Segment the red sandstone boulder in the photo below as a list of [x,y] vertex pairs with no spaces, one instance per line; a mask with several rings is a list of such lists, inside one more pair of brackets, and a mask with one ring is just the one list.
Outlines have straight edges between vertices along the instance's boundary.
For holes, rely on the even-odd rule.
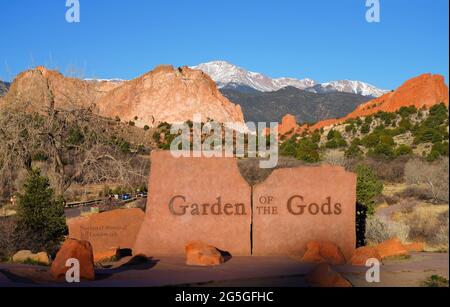
[[51,275],[56,279],[64,278],[66,273],[69,268],[66,265],[67,260],[72,258],[78,260],[80,264],[80,278],[87,280],[95,280],[94,263],[93,250],[91,244],[87,241],[81,241],[74,239],[68,239],[63,245],[57,254],[55,259],[52,264],[51,269]]
[[326,263],[334,265],[345,264],[345,258],[342,252],[339,247],[335,244],[331,242],[327,241],[320,241],[322,242],[314,241],[310,241],[307,245],[307,249],[301,261],[309,263]]
[[351,266],[352,265],[359,266],[365,266],[368,259],[376,259],[380,261],[380,263],[382,259],[376,248],[365,246],[365,247],[361,247],[355,250],[355,251],[350,261]]
[[404,244],[405,249],[409,252],[424,252],[425,250],[425,243],[421,242],[416,242],[414,243],[408,244]]
[[384,242],[380,244],[375,247],[379,254],[382,259],[384,259],[390,257],[406,256],[410,254],[409,253],[408,251],[398,238],[395,238]]
[[307,249],[301,260],[302,262],[311,263],[324,263],[326,262],[324,258],[320,255],[320,243],[319,243],[315,241],[312,241],[307,244]]
[[340,274],[332,269],[328,264],[320,264],[315,268],[307,275],[305,279],[307,283],[314,287],[352,287],[352,284]]
[[192,266],[214,266],[219,265],[224,263],[224,259],[222,255],[218,249],[214,247],[199,241],[197,241],[188,243],[185,248],[186,254],[186,264]]

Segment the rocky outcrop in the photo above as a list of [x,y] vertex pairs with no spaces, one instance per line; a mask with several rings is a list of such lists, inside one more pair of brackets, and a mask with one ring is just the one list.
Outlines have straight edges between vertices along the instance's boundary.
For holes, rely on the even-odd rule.
[[216,248],[200,241],[192,242],[187,244],[185,249],[186,253],[186,264],[190,266],[216,266],[224,263],[224,259],[220,251]]
[[7,94],[0,102],[0,108],[6,106],[30,112],[47,113],[49,108],[66,109],[81,107],[91,107],[98,111],[100,116],[112,118],[118,117],[123,121],[134,121],[136,125],[142,127],[146,125],[155,126],[163,122],[173,123],[193,120],[194,114],[200,114],[204,123],[210,118],[222,123],[229,122],[243,122],[244,120],[240,106],[233,104],[218,91],[216,85],[205,73],[185,67],[176,69],[171,66],[161,66],[142,76],[130,81],[117,82],[86,80],[65,77],[59,72],[40,67],[23,72],[17,76]]
[[294,133],[297,128],[297,121],[295,116],[290,114],[288,114],[284,116],[281,123],[278,127],[278,133],[281,135],[286,135]]
[[375,247],[381,258],[383,259],[391,257],[408,256],[409,254],[408,250],[405,247],[399,239],[395,238],[394,238],[381,243]]
[[340,119],[332,119],[320,122],[310,127],[303,128],[312,131],[325,127],[344,122],[348,119],[367,116],[381,111],[388,112],[397,112],[401,107],[414,106],[417,108],[429,108],[436,104],[443,103],[448,106],[449,102],[449,92],[443,76],[430,74],[424,74],[407,81],[400,87],[396,90],[388,93],[359,106],[352,112],[345,117]]
[[14,263],[23,263],[29,261],[44,265],[48,265],[50,264],[50,260],[48,255],[46,252],[42,252],[34,254],[31,251],[27,250],[23,250],[18,252],[13,255],[12,259]]
[[78,259],[80,266],[80,279],[91,280],[95,280],[94,261],[93,252],[91,244],[87,241],[81,241],[74,239],[68,239],[63,245],[57,254],[55,259],[52,264],[51,269],[51,274],[53,278],[57,279],[64,278],[67,271],[70,268],[66,266],[67,260],[72,259]]
[[367,262],[367,260],[372,259],[376,259],[381,262],[383,260],[382,259],[376,248],[365,246],[366,247],[361,247],[355,250],[355,251],[350,261],[350,264],[356,266],[365,266]]
[[215,83],[204,72],[183,67],[175,69],[171,66],[160,66],[154,70],[136,79],[130,81],[111,91],[97,102],[102,115],[113,118],[117,116],[126,121],[135,121],[136,125],[141,126],[147,125],[154,126],[164,122],[172,123],[193,120],[195,114],[200,114],[204,123],[210,118],[222,123],[229,122],[243,122],[244,120],[240,106],[232,104],[218,91]]
[[119,84],[106,82],[92,82],[79,79],[66,77],[54,70],[49,70],[41,66],[24,72],[16,77],[3,101],[0,106],[7,106],[30,112],[46,113],[49,108],[68,109],[80,107],[89,107],[94,106],[98,98],[105,94]]
[[331,242],[325,241],[317,242],[319,241],[310,241],[307,245],[307,249],[301,260],[302,262],[309,263],[325,263],[333,265],[345,264],[346,260],[342,252],[339,247],[335,244]]

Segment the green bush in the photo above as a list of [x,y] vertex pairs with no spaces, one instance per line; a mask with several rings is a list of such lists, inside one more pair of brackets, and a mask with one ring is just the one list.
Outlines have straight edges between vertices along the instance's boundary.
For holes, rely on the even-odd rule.
[[40,175],[40,170],[34,170],[29,173],[24,184],[23,194],[18,195],[18,216],[16,233],[20,236],[17,241],[22,243],[21,249],[28,249],[36,251],[40,251],[45,250],[51,254],[55,254],[61,242],[67,233],[67,229],[64,208],[64,201],[61,199],[56,199],[53,190],[50,186],[49,179]]
[[327,138],[328,142],[325,145],[326,148],[333,149],[345,147],[347,146],[347,142],[344,139],[342,135],[339,131],[332,130],[328,133]]
[[405,130],[406,131],[404,132],[409,131],[412,129],[413,125],[410,119],[408,118],[404,118],[400,121],[399,126],[399,128],[401,128]]
[[448,279],[442,276],[438,275],[433,275],[429,277],[422,283],[423,288],[424,287],[437,288],[445,288],[449,287],[449,283]]
[[73,127],[69,129],[69,135],[67,140],[67,144],[70,146],[71,145],[79,145],[83,143],[84,141],[84,135],[80,128],[78,127]]
[[440,131],[436,128],[431,128],[424,125],[422,125],[414,131],[414,144],[419,144],[432,142],[433,143],[441,142],[444,139],[441,131]]
[[378,179],[373,169],[366,165],[358,165],[356,170],[357,174],[357,202],[367,208],[367,213],[371,216],[374,212],[375,197],[379,196],[382,192],[384,187],[382,182]]
[[293,138],[291,138],[280,145],[279,151],[280,155],[285,156],[290,156],[295,157],[297,152],[297,144]]
[[355,130],[355,126],[352,124],[348,124],[350,125],[345,126],[345,130],[348,134],[349,133]]
[[410,117],[412,115],[417,113],[418,111],[416,107],[414,106],[411,106],[407,107],[401,107],[397,113],[404,119]]
[[121,141],[119,144],[120,151],[124,153],[130,153],[131,151],[131,145],[128,141],[122,140]]
[[362,125],[361,128],[361,133],[364,134],[368,134],[370,131],[370,124],[366,123]]
[[325,145],[325,147],[329,149],[333,149],[342,148],[347,146],[347,142],[342,138],[338,138],[328,141]]
[[374,116],[370,115],[366,117],[364,121],[365,124],[369,124],[370,125],[373,121],[373,117]]
[[345,157],[349,159],[359,158],[363,156],[363,152],[360,148],[356,142],[352,142],[348,149],[345,152]]
[[297,148],[296,155],[297,160],[298,159],[309,163],[316,163],[320,161],[320,157],[318,144],[314,143],[311,139],[307,138],[304,138],[299,141]]
[[386,126],[391,126],[396,118],[398,116],[394,113],[386,112],[381,111],[377,113],[376,112],[375,117],[380,119],[384,124]]
[[449,142],[440,142],[433,144],[432,151],[436,151],[437,152],[442,156],[449,156]]
[[369,155],[375,158],[384,159],[392,159],[395,155],[394,148],[391,144],[381,143],[377,145],[374,148],[369,151]]
[[404,156],[411,155],[413,152],[412,148],[410,146],[403,144],[401,145],[399,145],[395,150],[395,156]]

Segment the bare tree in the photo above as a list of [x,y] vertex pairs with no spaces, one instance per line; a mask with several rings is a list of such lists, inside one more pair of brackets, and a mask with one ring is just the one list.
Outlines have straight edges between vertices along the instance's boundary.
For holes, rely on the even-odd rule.
[[417,159],[410,160],[405,167],[405,178],[408,183],[413,184],[423,184],[427,185],[435,202],[440,201],[444,201],[448,203],[449,199],[449,158],[443,158],[433,163],[430,163]]
[[[146,166],[144,161],[139,162],[135,154],[124,152],[115,139],[114,130],[111,126],[115,122],[98,116],[92,96],[84,88],[79,95],[67,98],[63,108],[57,109],[54,103],[45,106],[37,112],[30,112],[13,108],[3,108],[0,112],[0,175],[5,178],[13,179],[17,170],[23,168],[30,171],[34,160],[43,160],[50,165],[56,193],[61,196],[75,182],[83,184],[90,183],[99,183],[109,181],[116,182],[130,186],[136,181],[136,177],[146,181]],[[50,101],[53,101],[53,93],[49,91]]]

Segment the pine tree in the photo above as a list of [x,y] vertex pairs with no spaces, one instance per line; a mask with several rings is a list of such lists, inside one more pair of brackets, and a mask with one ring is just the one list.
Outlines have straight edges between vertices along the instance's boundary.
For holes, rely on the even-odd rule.
[[377,177],[373,169],[368,166],[364,165],[359,165],[357,168],[357,202],[367,208],[367,214],[372,215],[374,212],[375,197],[381,194],[384,188],[383,184]]
[[61,199],[55,199],[54,192],[49,183],[49,179],[41,175],[40,170],[32,170],[26,179],[23,189],[23,193],[18,196],[18,218],[17,229],[18,239],[23,248],[35,250],[35,252],[44,250],[52,254],[54,254],[67,233],[66,221],[64,211],[64,201]]

